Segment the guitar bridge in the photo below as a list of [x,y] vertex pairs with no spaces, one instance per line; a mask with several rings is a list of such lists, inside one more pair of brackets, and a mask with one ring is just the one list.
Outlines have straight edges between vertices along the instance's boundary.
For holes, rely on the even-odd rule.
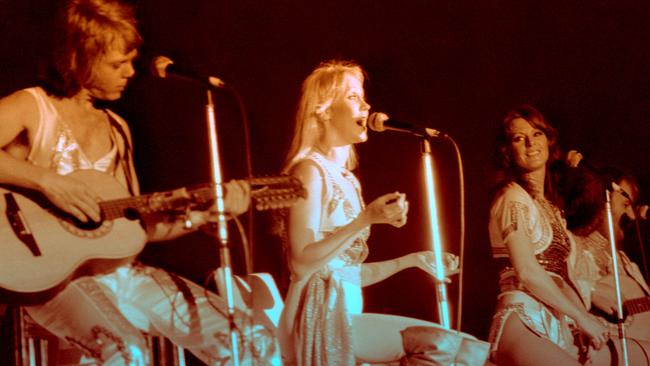
[[4,195],[6,203],[6,215],[9,223],[16,236],[18,237],[20,241],[24,243],[34,256],[41,256],[42,254],[34,238],[25,221],[18,205],[12,193],[5,193]]

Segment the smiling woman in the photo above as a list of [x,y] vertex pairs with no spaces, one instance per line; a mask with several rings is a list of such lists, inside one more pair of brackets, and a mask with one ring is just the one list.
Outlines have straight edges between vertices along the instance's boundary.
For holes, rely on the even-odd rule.
[[[490,333],[492,345],[491,358],[498,365],[576,365],[590,361],[595,365],[609,365],[611,358],[622,355],[620,350],[610,355],[610,348],[619,342],[610,342],[610,347],[604,347],[609,340],[609,330],[586,311],[588,303],[577,293],[570,260],[574,245],[571,235],[566,228],[565,222],[549,166],[559,158],[556,131],[535,108],[525,105],[510,111],[499,126],[496,154],[499,171],[503,176],[490,211],[489,232],[493,255],[501,269],[499,282],[501,289]],[[643,345],[638,342],[629,347],[630,364],[646,364]]]

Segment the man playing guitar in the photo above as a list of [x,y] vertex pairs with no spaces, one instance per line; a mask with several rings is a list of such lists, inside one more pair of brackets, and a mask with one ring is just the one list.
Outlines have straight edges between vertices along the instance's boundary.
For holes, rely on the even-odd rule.
[[[125,121],[111,111],[100,106],[102,102],[118,100],[134,73],[133,61],[142,40],[135,26],[133,9],[115,0],[68,0],[59,20],[58,41],[49,76],[42,86],[20,90],[0,100],[0,183],[40,193],[57,209],[83,223],[101,222],[105,218],[99,202],[103,199],[100,188],[80,179],[79,171],[99,171],[113,177],[128,195],[139,195],[139,189],[133,162],[130,131]],[[140,330],[158,332],[187,349],[208,364],[231,357],[227,338],[229,327],[224,300],[194,284],[162,270],[131,263],[129,258],[116,268],[103,268],[96,274],[91,271],[71,282],[47,301],[25,307],[30,316],[52,333],[84,351],[85,356],[101,364],[120,365],[148,365],[145,339]],[[209,219],[207,212],[192,212],[182,220],[158,220],[150,215],[143,215],[144,229],[137,229],[119,240],[154,241],[171,239],[194,230]],[[225,209],[233,216],[247,210],[250,201],[248,184],[237,181],[226,183]],[[21,213],[17,209],[13,231],[5,230],[3,235],[23,236],[24,252],[36,258],[56,254],[47,252],[31,239],[36,234],[23,224]],[[263,332],[243,338],[262,350],[273,352],[273,339]],[[241,330],[249,320],[243,313],[236,313],[235,321]],[[14,206],[15,196],[8,192],[2,198],[6,207]],[[243,356],[251,358],[248,347],[244,347]],[[55,249],[66,250],[65,240]],[[269,356],[264,352],[255,354],[261,358]]]
[[[581,165],[570,173],[570,183],[567,192],[566,212],[569,227],[575,235],[577,250],[575,269],[577,284],[582,294],[592,306],[591,312],[613,323],[617,322],[618,307],[613,265],[610,245],[605,190],[610,189],[612,219],[614,231],[613,235],[618,246],[623,240],[624,234],[622,223],[625,217],[632,220],[636,220],[635,202],[639,195],[639,189],[635,179],[630,175],[614,169],[587,168]],[[620,289],[623,306],[623,314],[626,336],[638,340],[650,341],[650,289],[638,266],[628,258],[621,249],[617,253]]]

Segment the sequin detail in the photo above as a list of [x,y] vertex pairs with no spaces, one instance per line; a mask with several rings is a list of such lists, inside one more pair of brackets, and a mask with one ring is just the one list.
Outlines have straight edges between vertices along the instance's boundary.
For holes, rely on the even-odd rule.
[[302,302],[298,312],[300,316],[295,325],[297,332],[293,332],[297,336],[296,343],[302,345],[298,353],[299,365],[323,366],[330,365],[355,365],[355,359],[351,344],[351,324],[346,307],[345,294],[341,287],[332,276],[330,272],[323,270],[313,275],[303,290]]
[[[352,348],[350,312],[361,311],[361,297],[359,273],[359,265],[368,257],[368,247],[366,243],[371,231],[367,228],[360,232],[352,239],[352,243],[336,257],[306,280],[300,291],[292,330],[295,358],[299,365],[355,365],[354,353]],[[365,207],[362,197],[360,185],[354,174],[346,169],[329,161],[317,152],[313,152],[306,157],[315,163],[322,173],[324,191],[320,225],[319,240],[332,234],[356,218]]]
[[569,238],[561,218],[559,211],[549,201],[544,198],[534,200],[537,205],[542,208],[540,218],[543,218],[550,225],[552,235],[550,244],[546,247],[544,251],[535,255],[538,261],[546,271],[558,274],[568,283],[571,283],[568,273],[567,259],[571,250]]
[[572,343],[572,337],[571,330],[573,326],[573,321],[569,318],[554,311],[528,294],[521,291],[510,291],[499,296],[496,313],[493,317],[488,340],[492,343],[491,356],[498,350],[499,343],[506,322],[511,315],[515,314],[527,328],[541,337],[547,339],[562,348],[568,350]]
[[[568,273],[567,261],[571,248],[570,240],[560,211],[545,198],[531,198],[520,186],[513,186],[509,189],[521,190],[521,197],[514,198],[510,195],[505,204],[505,211],[501,213],[507,219],[503,222],[504,226],[501,230],[501,243],[492,243],[493,256],[501,267],[500,276],[501,282],[507,278],[510,282],[514,272],[509,257],[509,253],[504,243],[511,234],[516,231],[521,232],[531,241],[537,261],[546,271],[557,274],[568,283],[571,283]],[[499,220],[497,217],[492,220]],[[514,195],[511,190],[510,194]]]

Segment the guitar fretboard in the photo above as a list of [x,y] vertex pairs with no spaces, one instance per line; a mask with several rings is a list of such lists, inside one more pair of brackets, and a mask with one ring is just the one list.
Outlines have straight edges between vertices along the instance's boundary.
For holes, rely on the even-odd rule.
[[[138,196],[105,201],[99,203],[105,219],[111,220],[123,217],[134,211],[141,214],[145,214],[167,210],[172,210],[185,207],[189,204],[199,205],[213,200],[215,196],[214,186],[209,184],[203,184],[187,189],[181,189]],[[277,208],[286,206],[300,197],[306,197],[306,192],[299,181],[295,178],[290,176],[272,176],[246,179],[251,188],[250,197],[257,202],[256,209]]]
[[627,314],[630,315],[636,314],[648,311],[650,311],[650,297],[642,297],[625,301],[624,306],[627,311]]

